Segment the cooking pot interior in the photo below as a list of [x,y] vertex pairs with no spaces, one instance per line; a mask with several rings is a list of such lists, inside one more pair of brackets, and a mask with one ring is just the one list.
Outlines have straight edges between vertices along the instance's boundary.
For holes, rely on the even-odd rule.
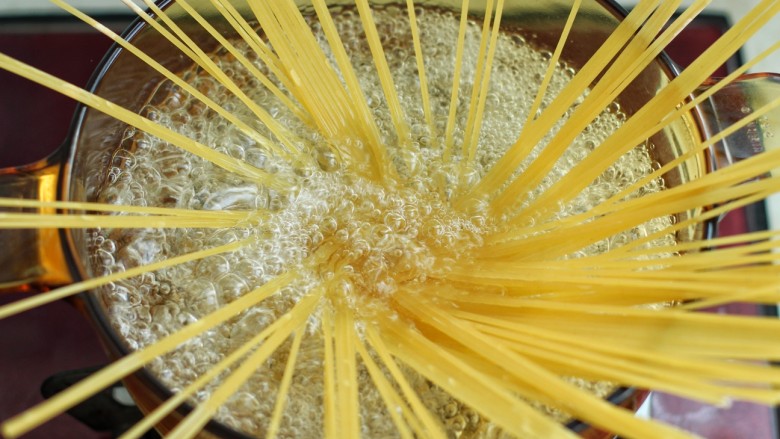
[[[62,184],[62,197],[72,200],[96,201],[113,167],[123,167],[126,125],[95,110],[81,109],[70,144],[70,157]],[[135,112],[140,112],[159,88],[167,86],[163,77],[136,57],[116,47],[108,54],[90,86],[96,94]],[[502,24],[509,32],[516,32],[538,49],[552,51],[555,47],[571,6],[570,2],[562,1],[507,1]],[[574,69],[582,67],[619,22],[621,13],[612,3],[585,0],[561,58]],[[694,116],[690,114],[649,139],[655,161],[665,163],[685,152],[700,139],[699,128]],[[673,78],[673,68],[663,59],[658,59],[617,99],[628,118]],[[142,23],[135,23],[125,35],[139,48],[174,72],[183,72],[192,63],[158,33]],[[94,258],[90,253],[90,231],[65,231],[71,252],[74,272],[79,278],[89,278],[100,274],[90,262]],[[107,317],[106,304],[98,295],[90,294],[87,298],[91,312],[108,349],[116,356],[127,354],[127,347]],[[128,386],[144,410],[148,410],[169,392],[149,373],[142,372],[134,377]],[[164,2],[163,7],[209,52],[216,49],[217,43],[200,29],[175,2]],[[707,169],[706,157],[695,157],[664,177],[669,187],[700,177]],[[418,1],[418,5],[457,10],[461,1]],[[678,239],[687,240],[702,235],[701,228],[692,227],[679,233]],[[213,23],[229,37],[236,36],[222,18],[212,15]],[[485,9],[484,2],[472,1],[471,7],[475,16]],[[211,426],[219,434],[235,434],[219,426]],[[191,2],[195,6],[210,3],[204,0]],[[681,213],[681,220],[693,213]]]

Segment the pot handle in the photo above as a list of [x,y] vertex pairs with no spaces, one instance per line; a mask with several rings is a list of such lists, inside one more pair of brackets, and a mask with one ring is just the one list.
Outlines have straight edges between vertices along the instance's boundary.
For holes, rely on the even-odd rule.
[[[0,292],[31,292],[42,291],[73,282],[65,259],[60,233],[57,229],[10,229],[0,228]],[[0,198],[36,199],[42,201],[55,201],[60,170],[63,166],[63,150],[59,149],[50,156],[35,163],[12,168],[0,169]],[[10,208],[0,207],[0,212],[54,213],[55,209],[51,208],[32,209],[28,208]]]
[[[736,122],[780,98],[780,75],[772,73],[758,73],[745,75],[715,93],[702,105],[698,107],[704,124],[705,134],[709,137],[716,135]],[[714,145],[715,165],[719,168],[733,164],[762,152],[780,147],[780,107],[776,106],[764,115]],[[706,84],[702,91],[708,89]]]

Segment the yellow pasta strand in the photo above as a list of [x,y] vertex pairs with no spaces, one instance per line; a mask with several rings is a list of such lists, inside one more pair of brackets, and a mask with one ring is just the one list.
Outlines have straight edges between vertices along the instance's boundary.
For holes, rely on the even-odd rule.
[[286,272],[262,286],[193,323],[186,326],[145,348],[133,352],[47,400],[4,422],[0,427],[0,432],[7,438],[16,438],[57,415],[67,410],[101,389],[132,373],[159,356],[175,348],[182,343],[224,322],[236,314],[258,303],[274,294],[294,279],[296,275]]
[[109,204],[97,202],[51,201],[45,201],[29,199],[9,198],[0,197],[0,207],[17,208],[34,208],[41,209],[46,208],[100,212],[123,213],[188,217],[212,218],[223,220],[236,220],[256,215],[263,215],[258,211],[226,211],[200,210],[165,207],[142,206]]
[[541,107],[542,101],[546,94],[551,80],[560,59],[561,54],[565,45],[582,2],[581,0],[575,0],[571,8],[569,16],[562,31],[555,49],[550,59],[549,64],[538,90],[535,98],[529,110],[527,118],[524,126],[528,125],[537,117],[537,113]]
[[218,152],[204,145],[157,124],[148,119],[143,117],[69,83],[0,53],[0,68],[4,69],[54,90],[83,104],[105,113],[119,120],[160,138],[184,150],[213,163],[229,171],[256,181],[275,189],[285,190],[287,184],[263,171],[227,155]]
[[162,216],[158,215],[132,216],[97,215],[79,214],[38,214],[4,213],[0,212],[0,229],[28,229],[55,228],[68,229],[101,227],[106,228],[215,228],[236,227],[249,217],[231,219],[187,217],[181,216]]
[[306,322],[321,298],[321,294],[310,294],[284,316],[276,321],[282,324],[270,331],[268,337],[257,350],[253,353],[215,389],[207,400],[201,403],[180,423],[166,436],[171,439],[191,438],[196,436],[223,403],[241,387],[251,376],[276,350],[295,330],[299,331]]
[[6,318],[34,308],[49,303],[110,283],[169,267],[204,258],[226,252],[235,251],[252,242],[253,238],[247,239],[216,247],[166,259],[161,261],[129,269],[125,271],[90,279],[55,289],[44,294],[38,294],[0,307],[0,319]]
[[404,422],[404,418],[415,424],[415,434],[419,437],[424,437],[424,430],[420,424],[416,422],[416,418],[409,408],[395,390],[371,357],[362,343],[358,343],[356,347],[362,361],[369,373],[374,383],[384,402],[388,412],[402,439],[411,439],[415,437],[412,433],[408,425]]
[[354,321],[350,310],[343,304],[337,304],[334,319],[334,338],[336,375],[336,390],[341,437],[352,438],[360,437],[360,413],[359,409],[356,355],[356,338]]
[[407,120],[397,94],[391,72],[390,71],[372,15],[371,9],[367,0],[356,0],[355,3],[361,19],[368,44],[374,60],[376,68],[392,120],[397,133],[398,140],[401,147],[408,148],[408,144],[410,139],[410,131]]
[[287,398],[288,398],[289,390],[291,384],[296,362],[302,339],[304,334],[304,330],[300,329],[296,333],[291,347],[289,353],[284,373],[277,392],[277,398],[267,432],[266,437],[270,439],[275,438],[278,432]]
[[334,348],[333,317],[330,307],[324,307],[322,314],[322,320],[321,325],[323,337],[324,347],[323,371],[324,375],[324,393],[323,397],[324,419],[324,432],[326,438],[332,438],[339,437],[340,427],[338,420],[336,381],[336,372]]
[[406,2],[415,55],[420,85],[420,93],[424,115],[428,128],[430,137],[436,141],[438,135],[430,102],[430,94],[428,88],[428,83],[424,61],[424,55],[422,51],[419,28],[415,11],[414,0],[407,0]]
[[412,388],[408,381],[393,359],[387,347],[378,333],[372,326],[366,327],[366,334],[367,340],[387,368],[395,382],[400,388],[410,407],[413,412],[419,419],[425,430],[422,437],[429,437],[433,439],[443,439],[447,437],[440,424],[435,420],[430,412],[424,405],[417,394]]
[[[209,55],[204,52],[172,19],[151,0],[144,0],[145,4],[184,42],[194,55],[193,60],[201,66],[227,90],[239,99],[274,135],[286,147],[287,151],[298,152],[294,136],[265,110],[256,103],[228,76],[219,68]],[[174,38],[168,32],[163,30],[159,25],[144,12],[136,10],[136,12],[149,24],[155,23],[157,30],[171,42]],[[277,147],[273,149],[277,155],[284,156],[288,153]],[[272,148],[275,144],[271,142],[267,145]]]
[[479,111],[479,105],[480,97],[486,92],[488,83],[489,84],[491,57],[485,53],[488,51],[491,32],[491,20],[500,20],[500,15],[501,11],[497,11],[495,17],[493,17],[493,11],[495,0],[488,0],[486,6],[480,41],[480,45],[475,68],[475,73],[472,90],[468,107],[468,113],[465,130],[464,140],[461,146],[461,162],[459,180],[459,185],[463,187],[466,174],[470,167],[472,159],[472,140],[475,129],[475,120]]
[[454,148],[454,140],[455,120],[457,113],[459,89],[460,89],[460,80],[462,69],[465,38],[468,22],[468,18],[469,0],[462,0],[458,36],[456,46],[456,54],[453,69],[453,81],[450,94],[449,112],[445,132],[445,140],[443,156],[445,163],[450,162],[453,148]]
[[[216,378],[234,364],[247,355],[281,326],[284,320],[278,319],[248,341],[232,352],[197,379],[156,408],[123,434],[119,439],[137,439],[156,424],[162,420],[197,391]],[[302,333],[298,330],[297,341]]]

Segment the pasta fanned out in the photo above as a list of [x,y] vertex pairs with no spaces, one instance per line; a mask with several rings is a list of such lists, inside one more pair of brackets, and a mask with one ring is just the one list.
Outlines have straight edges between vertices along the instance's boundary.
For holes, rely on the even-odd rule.
[[[363,0],[336,11],[324,0],[312,0],[306,16],[292,0],[262,1],[211,0],[203,9],[183,0],[174,3],[218,43],[231,68],[202,48],[152,1],[145,0],[148,13],[130,0],[123,1],[194,64],[197,73],[218,85],[218,94],[188,81],[194,76],[172,71],[63,0],[51,0],[143,60],[181,92],[248,140],[264,159],[255,162],[129,110],[0,53],[0,66],[107,114],[235,180],[284,203],[222,209],[0,198],[0,229],[47,228],[119,230],[130,235],[154,228],[187,233],[233,230],[233,239],[65,286],[0,308],[0,319],[85,291],[96,290],[147,274],[239,254],[250,254],[283,231],[299,227],[305,245],[277,270],[228,299],[179,328],[175,328],[45,402],[3,422],[3,437],[18,437],[82,401],[104,387],[165,357],[190,341],[217,332],[254,310],[286,301],[274,316],[122,436],[138,438],[185,402],[194,407],[167,437],[194,437],[266,363],[277,363],[274,395],[260,433],[273,438],[290,428],[290,405],[300,390],[300,362],[316,349],[320,437],[359,437],[371,422],[364,407],[366,392],[385,405],[381,416],[401,438],[491,435],[500,430],[516,437],[578,437],[563,423],[540,411],[535,401],[624,438],[684,438],[690,434],[634,414],[573,383],[568,377],[667,392],[713,404],[742,400],[772,405],[780,402],[780,371],[770,363],[780,360],[780,320],[700,313],[701,308],[733,302],[780,303],[777,232],[757,232],[732,237],[676,239],[728,212],[768,197],[780,188],[771,171],[780,165],[780,151],[769,151],[671,187],[663,187],[663,176],[776,109],[780,100],[771,101],[668,163],[654,165],[583,209],[576,206],[606,172],[620,173],[621,160],[776,49],[777,44],[694,99],[692,95],[722,63],[780,11],[780,2],[764,0],[643,107],[602,137],[560,175],[552,173],[596,122],[626,116],[611,109],[620,94],[708,2],[696,1],[674,19],[680,1],[641,0],[588,61],[561,84],[561,57],[583,4],[574,0],[556,47],[540,58],[542,64],[513,140],[488,156],[483,152],[493,137],[497,83],[505,77],[506,40],[526,45],[504,31],[505,0],[486,0],[483,19],[451,11],[446,73],[433,69],[430,16],[445,13],[410,0],[394,6],[405,23],[400,44],[382,14],[385,9]],[[449,397],[457,410],[447,414],[431,403],[430,392]],[[230,38],[209,23],[216,16],[235,32]],[[260,103],[250,83],[276,103],[274,108]],[[359,42],[344,36],[347,24],[360,34]],[[262,258],[277,258],[275,247],[258,252]],[[17,209],[46,209],[50,214],[16,213]],[[318,199],[322,187],[343,191]],[[290,215],[315,215],[295,223]],[[402,48],[407,55],[401,64],[395,57]],[[355,61],[359,51],[371,64]],[[194,397],[208,387],[209,398]],[[317,179],[337,183],[318,187]],[[398,72],[414,71],[412,80]],[[348,9],[351,22],[340,17]]]

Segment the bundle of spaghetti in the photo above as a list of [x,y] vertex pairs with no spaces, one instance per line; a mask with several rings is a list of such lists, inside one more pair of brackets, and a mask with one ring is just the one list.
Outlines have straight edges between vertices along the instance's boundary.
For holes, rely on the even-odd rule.
[[514,338],[532,337],[537,340],[570,349],[573,355],[584,353],[590,353],[612,359],[617,362],[627,362],[644,365],[673,373],[689,374],[715,382],[738,381],[747,383],[762,384],[766,379],[777,380],[777,371],[764,363],[748,362],[741,364],[731,361],[725,361],[718,359],[689,356],[679,356],[663,352],[654,352],[652,356],[648,356],[647,347],[618,346],[608,341],[578,333],[572,334],[536,327],[517,320],[508,319],[508,313],[493,315],[488,314],[508,302],[497,297],[495,306],[486,306],[480,302],[480,297],[475,298],[466,290],[448,289],[444,294],[464,309],[450,309],[450,313],[457,318],[470,321],[481,331],[508,337],[514,332]]
[[481,129],[482,119],[492,68],[503,9],[503,0],[499,0],[495,6],[496,10],[493,17],[494,0],[488,2],[482,29],[479,52],[477,56],[476,72],[469,105],[469,109],[462,146],[459,183],[462,187],[465,183],[466,173],[471,170],[476,153],[477,143]]
[[[492,339],[493,343],[502,345],[561,376],[574,376],[595,380],[607,380],[612,383],[627,386],[639,386],[661,389],[709,404],[726,405],[732,397],[772,405],[778,398],[778,392],[764,387],[778,379],[777,371],[766,365],[748,362],[730,367],[727,362],[690,355],[682,361],[676,355],[663,352],[651,352],[613,340],[607,342],[612,348],[621,347],[622,355],[603,350],[597,335],[585,334],[565,341],[560,339],[566,333],[558,329],[547,329],[522,322],[505,319],[502,314],[494,315],[476,310],[453,310],[454,317],[470,323],[483,337]],[[483,359],[478,360],[470,359],[479,369],[495,375],[503,375],[497,365]],[[515,390],[520,394],[527,394],[527,390],[519,383],[515,383]],[[556,402],[552,394],[545,397],[533,396],[538,400]]]
[[[322,135],[333,141],[326,143],[330,147],[338,140],[344,151],[338,150],[337,155],[341,157],[345,156],[358,164],[369,163],[374,172],[373,179],[382,177],[381,172],[386,170],[386,165],[380,165],[385,154],[381,143],[364,108],[354,111],[354,102],[362,102],[349,96],[333,67],[328,61],[297,7],[287,2],[272,3],[250,2],[250,7],[285,68],[293,77],[293,84],[304,98],[302,102],[315,121]],[[356,145],[346,140],[362,140],[366,145]],[[351,85],[353,97],[355,84]],[[368,146],[368,158],[364,146]],[[365,138],[366,133],[372,137]],[[289,32],[295,28],[297,32]]]
[[[623,126],[607,139],[586,158],[575,166],[565,177],[558,181],[543,194],[523,210],[522,215],[527,217],[532,216],[534,212],[543,211],[572,199],[620,156],[637,145],[634,133],[645,127],[654,126],[666,118],[667,114],[674,113],[678,104],[682,103],[695,92],[696,88],[712,74],[714,67],[722,64],[773,17],[780,12],[780,6],[771,1],[763,1],[721,37],[666,87],[665,87],[635,114],[629,118]],[[520,186],[515,185],[516,190],[521,190]]]
[[[288,153],[300,153],[297,140],[288,129],[277,122],[267,111],[252,100],[238,84],[217,66],[208,54],[203,50],[163,11],[154,2],[145,0],[146,5],[174,32],[175,36],[163,27],[159,23],[129,0],[125,0],[142,19],[157,30],[166,40],[171,42],[197,64],[212,76],[224,87],[240,100],[264,126],[268,128],[285,147]],[[277,146],[273,152],[284,156],[286,152]],[[206,31],[213,31],[214,35],[219,34],[207,25]]]
[[[494,192],[497,188],[501,188],[516,171],[519,166],[548,132],[550,127],[554,126],[602,72],[612,64],[611,60],[618,57],[626,44],[640,45],[643,40],[639,40],[634,37],[641,31],[646,45],[648,36],[659,30],[660,14],[655,13],[656,7],[662,2],[655,0],[639,1],[636,7],[618,26],[561,92],[537,118],[522,128],[517,140],[478,183],[462,197],[464,202],[470,197],[477,197],[481,194]],[[645,26],[646,19],[652,16],[656,16],[654,29]],[[633,62],[634,60],[623,57],[624,62]],[[623,74],[618,68],[610,71]],[[667,20],[670,13],[666,7]]]
[[764,276],[751,271],[753,277],[750,281],[743,280],[738,269],[711,272],[705,271],[662,269],[649,271],[581,269],[561,267],[546,269],[539,266],[526,267],[496,263],[473,266],[454,267],[450,273],[442,274],[441,278],[465,286],[488,286],[523,296],[550,296],[571,291],[573,296],[580,295],[595,300],[605,294],[607,298],[614,293],[622,294],[624,300],[642,303],[659,303],[676,300],[689,300],[735,294],[748,291],[765,291],[761,298],[768,302],[779,297],[773,290],[778,284],[770,268]]
[[[511,232],[508,240],[505,234],[498,240],[480,250],[482,255],[499,258],[515,255],[541,245],[543,249],[533,257],[547,259],[565,255],[586,246],[607,238],[619,232],[627,230],[653,219],[684,213],[688,211],[714,205],[728,205],[732,208],[753,202],[756,198],[762,199],[778,190],[780,180],[774,177],[743,184],[744,179],[754,177],[776,167],[777,163],[771,160],[771,155],[767,154],[760,163],[739,164],[708,175],[687,184],[638,198],[629,199],[616,204],[614,208],[585,222],[569,222],[544,233],[526,235]],[[690,220],[701,223],[706,222],[707,214],[701,214]],[[680,225],[675,225],[666,230],[668,234]],[[655,234],[663,235],[664,229]]]
[[[661,31],[676,9],[676,2],[666,2],[657,9],[635,36],[614,60],[599,81],[580,105],[575,110],[560,130],[545,146],[539,156],[534,160],[490,203],[495,212],[503,212],[506,206],[513,206],[523,201],[527,192],[525,188],[538,186],[542,179],[553,167],[561,155],[577,137],[642,71],[674,36],[681,31],[688,20],[705,6],[706,1],[698,1],[692,5],[666,29],[656,36]],[[552,128],[534,123],[530,128],[538,133],[533,139],[542,135]],[[608,148],[604,142],[591,156],[604,148]],[[523,140],[530,145],[535,145],[534,141]],[[617,157],[622,155],[630,148],[626,148]]]
[[[769,405],[778,398],[776,392],[754,389],[754,383],[731,385],[718,385],[716,380],[724,378],[716,375],[703,379],[701,373],[682,372],[678,369],[668,373],[668,366],[649,366],[646,360],[614,358],[608,355],[595,354],[584,350],[580,347],[571,349],[567,344],[559,344],[546,340],[542,341],[533,334],[521,335],[513,334],[512,330],[481,324],[473,324],[474,328],[478,330],[485,336],[538,364],[542,367],[564,377],[572,376],[597,382],[607,380],[615,385],[640,386],[667,391],[711,405],[726,405],[732,396]],[[518,382],[509,381],[511,389],[530,400],[543,402],[552,406],[556,404],[554,395],[548,395],[532,390]],[[490,374],[502,376],[501,370],[497,365],[483,359],[467,357],[469,362],[476,368]],[[476,320],[474,316],[461,312],[465,321]],[[757,367],[752,372],[762,372]],[[460,351],[465,357],[465,349]],[[765,380],[767,374],[761,374]]]
[[[468,386],[481,389],[483,399],[491,399],[494,406],[506,389],[484,383],[477,386],[478,378],[482,373],[446,351],[445,347],[451,343],[466,349],[469,355],[488,360],[501,368],[506,376],[516,380],[523,386],[541,394],[545,394],[558,399],[560,408],[594,425],[600,426],[608,419],[610,431],[631,435],[635,437],[686,437],[687,435],[676,429],[639,419],[630,412],[616,407],[569,383],[524,356],[515,352],[502,343],[496,343],[495,339],[480,334],[467,322],[455,319],[452,315],[432,304],[415,292],[404,291],[397,294],[393,298],[399,309],[415,322],[420,333],[405,324],[405,338],[393,337],[394,343],[408,349],[416,343],[422,344],[415,347],[419,361],[432,363],[439,362],[439,368],[453,367],[435,379],[427,374],[428,378],[445,388],[449,387],[440,381],[454,382],[449,386],[458,388],[457,395],[465,392],[459,386]],[[509,408],[516,410],[521,406],[519,397],[512,394]],[[537,432],[535,437],[550,437],[551,431]],[[534,418],[524,413],[523,422]],[[422,373],[422,369],[415,364],[415,369]],[[483,400],[479,407],[487,407]],[[498,417],[489,415],[493,420]],[[531,319],[532,324],[538,319]],[[406,361],[408,356],[401,357]],[[547,419],[548,426],[552,423]]]
[[233,124],[249,137],[270,150],[287,155],[288,151],[280,151],[277,145],[231,113],[204,94],[140,50],[135,46],[92,18],[60,0],[50,0],[56,5],[99,31],[130,52],[178,86],[189,93],[200,101],[206,104],[208,108],[212,110]]
[[[451,297],[459,304],[456,308],[441,302],[439,311],[457,318],[479,323],[479,330],[494,339],[494,343],[512,342],[537,347],[532,355],[551,359],[557,357],[558,367],[582,368],[575,376],[586,376],[597,372],[590,366],[601,363],[606,364],[613,360],[621,366],[614,371],[603,370],[597,373],[618,373],[632,371],[647,379],[663,380],[666,375],[679,377],[680,381],[668,380],[665,385],[679,385],[687,380],[701,384],[699,397],[709,394],[705,399],[723,401],[736,392],[743,398],[772,404],[778,397],[778,391],[766,388],[755,388],[754,384],[776,382],[779,376],[777,370],[768,365],[759,363],[730,363],[722,360],[735,356],[717,355],[712,347],[714,343],[704,327],[717,322],[723,323],[734,318],[708,314],[693,314],[673,310],[663,311],[649,309],[551,302],[494,294],[484,299],[462,289],[445,292],[445,297]],[[741,333],[733,338],[727,337],[723,344],[733,343],[734,352],[741,349],[737,345],[743,342],[748,345],[737,357],[745,360],[772,358],[777,355],[777,349],[768,346],[772,343],[760,337],[760,332],[772,325],[771,321],[747,318],[732,328]],[[663,326],[668,335],[658,344],[647,344],[643,334],[655,325]],[[636,320],[636,326],[625,333],[613,332],[609,337],[607,327],[625,324],[622,320]],[[556,351],[588,361],[566,361],[562,358],[548,354]],[[605,329],[595,323],[591,330],[587,326],[603,317],[606,324]],[[549,343],[552,348],[546,352],[539,350]],[[431,309],[423,307],[420,312],[430,313]],[[764,347],[770,350],[766,356],[761,353]],[[628,381],[623,384],[637,385],[636,381]],[[695,385],[688,390],[697,393]],[[684,350],[688,355],[677,356]],[[701,347],[688,349],[695,344]],[[682,388],[674,392],[686,392]]]
[[[780,350],[765,337],[779,330],[773,320],[762,318],[726,316],[707,313],[692,313],[673,309],[663,310],[613,306],[602,304],[576,304],[528,299],[498,298],[499,303],[506,306],[493,307],[493,312],[503,308],[502,318],[541,328],[577,333],[581,336],[600,337],[605,342],[679,355],[718,359],[772,360],[780,356]],[[508,315],[507,311],[513,308],[517,311],[512,315]]]

